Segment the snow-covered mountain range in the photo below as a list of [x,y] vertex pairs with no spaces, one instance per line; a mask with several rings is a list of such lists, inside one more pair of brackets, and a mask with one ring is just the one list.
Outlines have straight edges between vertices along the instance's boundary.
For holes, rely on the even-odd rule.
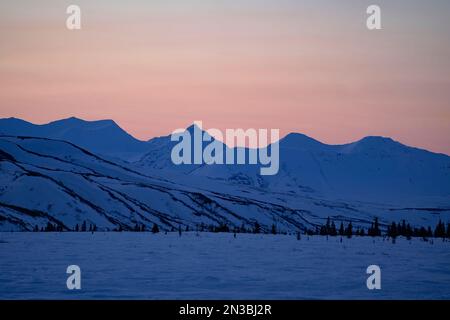
[[95,224],[102,230],[131,229],[137,224],[151,227],[154,223],[167,230],[181,226],[193,228],[200,224],[235,227],[252,227],[256,221],[267,231],[273,223],[281,230],[292,231],[321,225],[328,216],[337,221],[349,221],[367,227],[376,215],[385,223],[405,219],[416,225],[433,226],[439,218],[448,221],[450,217],[450,156],[406,146],[389,138],[369,137],[345,145],[327,145],[301,134],[292,133],[280,140],[280,170],[276,176],[260,176],[258,165],[174,165],[169,158],[173,143],[168,136],[155,138],[148,141],[138,141],[110,120],[88,121],[72,118],[57,121],[44,125],[35,125],[19,119],[0,119],[0,230],[32,230],[35,225],[43,226],[50,222],[70,229],[84,221]]
[[121,128],[112,120],[87,121],[73,117],[70,118],[51,122],[47,124],[38,125],[16,118],[12,118],[0,119],[0,135],[39,137],[68,141],[81,147],[90,150],[95,153],[125,159],[133,159],[139,156],[147,150],[147,143],[136,139]]

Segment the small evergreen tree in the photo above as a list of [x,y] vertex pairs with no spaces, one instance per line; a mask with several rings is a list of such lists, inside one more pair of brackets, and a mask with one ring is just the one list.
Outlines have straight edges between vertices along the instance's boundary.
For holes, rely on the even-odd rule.
[[271,233],[275,235],[276,233],[277,235],[277,232],[275,224],[272,224],[271,231]]
[[54,225],[49,222],[48,222],[46,227],[45,230],[47,232],[54,232],[56,229]]
[[334,221],[332,221],[330,230],[329,234],[332,236],[337,236],[337,232],[336,227]]
[[86,227],[87,229],[86,225],[86,221],[84,219],[81,229],[82,232],[86,232]]
[[437,238],[440,237],[444,238],[446,234],[445,227],[444,223],[440,220],[439,221],[436,227],[434,232],[434,236]]
[[428,237],[428,233],[426,229],[423,227],[422,226],[419,230],[419,236],[423,238],[424,238]]
[[154,222],[152,229],[152,233],[156,234],[154,233],[159,233],[159,228],[157,224],[155,223]]
[[258,222],[256,221],[254,225],[253,233],[257,234],[260,233],[260,226]]
[[406,227],[406,233],[405,235],[408,240],[410,240],[413,235],[413,232],[410,224],[408,223]]
[[397,226],[395,222],[392,222],[391,226],[388,229],[388,237],[394,238],[398,236],[397,230]]
[[407,230],[406,226],[406,222],[404,219],[402,222],[402,225],[401,225],[399,234],[402,236],[406,236],[407,231],[406,228]]
[[328,235],[330,234],[331,228],[331,224],[330,217],[327,217],[327,219],[325,227],[325,234]]
[[344,236],[345,232],[343,222],[341,222],[339,230],[339,234],[340,236]]
[[373,237],[374,235],[374,224],[372,223],[370,227],[368,229],[368,235]]
[[403,234],[403,230],[402,230],[403,228],[400,222],[396,224],[396,230],[397,236],[401,236]]
[[433,233],[431,227],[429,226],[427,230],[427,237],[433,237]]
[[381,231],[379,227],[379,224],[378,217],[375,217],[374,222],[374,235],[377,236],[381,236]]
[[349,238],[351,238],[353,234],[353,227],[351,222],[349,222],[349,223],[346,230],[345,231],[345,235]]
[[320,226],[319,230],[319,234],[322,236],[328,235],[327,234],[326,226],[322,225],[323,226]]

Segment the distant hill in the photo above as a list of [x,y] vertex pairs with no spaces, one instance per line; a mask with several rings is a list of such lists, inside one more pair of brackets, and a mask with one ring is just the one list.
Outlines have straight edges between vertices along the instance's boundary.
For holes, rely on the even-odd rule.
[[124,160],[133,160],[137,158],[149,148],[147,142],[137,140],[121,128],[112,120],[87,121],[73,117],[56,121],[41,125],[37,125],[17,118],[12,118],[0,119],[0,135],[40,137],[62,140],[70,142],[87,149],[95,153],[120,158]]

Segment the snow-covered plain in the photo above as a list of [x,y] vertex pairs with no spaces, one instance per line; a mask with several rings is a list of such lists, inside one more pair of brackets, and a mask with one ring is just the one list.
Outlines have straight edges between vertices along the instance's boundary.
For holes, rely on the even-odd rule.
[[[356,237],[351,239],[336,237],[303,237],[298,241],[294,235],[268,235],[238,234],[235,239],[232,234],[197,233],[193,232],[160,234],[142,233],[5,233],[0,233],[0,299],[450,299],[450,242],[397,239],[395,244],[382,238]],[[82,275],[81,290],[67,290],[66,285],[66,267],[73,264],[80,265]],[[381,290],[368,290],[366,286],[366,268],[374,263],[381,268]]]

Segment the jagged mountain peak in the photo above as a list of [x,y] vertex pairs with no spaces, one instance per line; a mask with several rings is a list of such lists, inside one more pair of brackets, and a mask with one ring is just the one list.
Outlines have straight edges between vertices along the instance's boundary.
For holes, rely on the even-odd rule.
[[202,131],[204,131],[203,128],[199,127],[196,123],[192,123],[191,125],[186,128],[187,131],[192,132],[196,129],[198,129]]

